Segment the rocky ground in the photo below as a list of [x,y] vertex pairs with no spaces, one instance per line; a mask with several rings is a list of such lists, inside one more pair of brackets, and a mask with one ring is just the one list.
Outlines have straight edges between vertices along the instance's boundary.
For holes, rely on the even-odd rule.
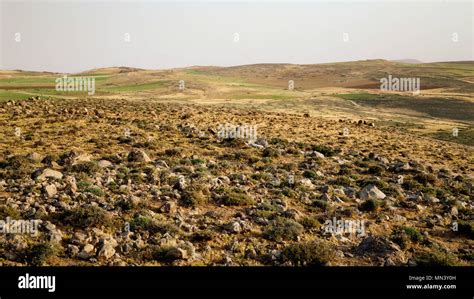
[[[0,103],[0,218],[39,220],[39,232],[35,234],[0,233],[0,261],[2,265],[343,265],[474,265],[473,201],[474,163],[473,147],[420,137],[392,128],[379,128],[376,124],[362,120],[329,120],[306,114],[269,113],[213,106],[167,104],[133,100],[49,100],[35,99]],[[251,142],[241,139],[220,140],[217,135],[218,125],[227,124],[258,126],[258,139]],[[364,234],[326,232],[324,222],[334,219],[364,221]]]

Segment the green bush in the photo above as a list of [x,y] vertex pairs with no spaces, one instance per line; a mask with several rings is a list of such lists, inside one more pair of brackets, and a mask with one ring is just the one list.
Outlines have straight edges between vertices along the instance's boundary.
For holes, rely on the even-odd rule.
[[329,206],[329,205],[327,201],[319,200],[314,200],[312,203],[312,205],[321,209],[326,210]]
[[428,184],[429,184],[433,185],[436,181],[436,177],[435,176],[431,174],[420,173],[414,176],[414,180],[425,186]]
[[182,193],[180,201],[181,201],[182,205],[187,206],[192,206],[192,207],[196,206],[201,205],[207,202],[207,198],[201,190],[187,190]]
[[340,176],[338,177],[330,182],[330,183],[334,185],[347,187],[348,186],[352,186],[354,185],[351,179],[345,176]]
[[319,228],[321,225],[317,218],[313,217],[303,216],[299,222],[304,227],[307,229]]
[[462,264],[455,255],[451,253],[443,252],[439,250],[435,250],[432,252],[427,252],[418,254],[414,258],[415,263],[419,266],[427,266],[431,267],[436,266],[457,266]]
[[290,198],[296,198],[298,195],[298,193],[290,188],[288,187],[283,187],[282,191],[281,189],[281,194],[282,194],[287,197]]
[[7,159],[6,163],[2,163],[5,164],[1,167],[6,169],[6,177],[12,179],[19,179],[29,177],[34,170],[34,169],[29,159],[23,156],[14,156],[8,159]]
[[89,182],[81,181],[79,183],[78,181],[77,187],[79,192],[88,193],[90,193],[100,197],[104,196],[105,194],[101,188]]
[[220,200],[224,205],[229,206],[244,206],[253,205],[255,202],[253,198],[245,193],[244,191],[237,189],[233,189],[231,190],[227,189],[225,190],[224,190],[220,199]]
[[416,228],[406,227],[402,227],[403,232],[408,235],[413,242],[419,242],[423,241],[424,237],[423,236]]
[[69,211],[64,212],[61,218],[63,224],[68,224],[74,227],[87,228],[92,227],[96,227],[102,225],[110,225],[111,221],[106,211],[99,207],[93,206],[87,206],[83,207],[78,207],[73,209]]
[[375,175],[381,175],[384,171],[385,170],[382,166],[378,165],[372,165],[374,166],[370,166],[368,170],[368,173]]
[[30,265],[37,266],[41,266],[45,264],[49,258],[53,256],[54,254],[54,250],[51,244],[49,243],[43,243],[39,244],[36,244],[32,246],[27,250],[26,257],[26,262]]
[[377,200],[373,199],[368,199],[359,205],[359,210],[363,211],[372,212],[376,211],[381,206],[381,202]]
[[404,189],[412,191],[419,190],[423,188],[423,187],[420,183],[415,180],[411,179],[405,179],[402,185]]
[[334,249],[327,244],[320,241],[311,241],[309,242],[292,244],[284,248],[281,255],[281,259],[283,263],[288,262],[295,266],[319,266],[327,264],[333,257]]
[[192,242],[203,242],[213,240],[215,233],[209,230],[201,230],[203,231],[199,231],[192,234],[190,238]]
[[172,223],[157,220],[148,216],[140,215],[138,214],[129,222],[131,231],[148,231],[153,234],[158,233],[162,234],[167,233],[172,234],[170,235],[175,235],[179,233],[179,228]]
[[271,138],[269,142],[271,144],[276,145],[280,144],[278,145],[287,146],[289,143],[290,142],[286,139],[279,138],[277,137],[273,137],[275,138]]
[[70,167],[72,172],[80,173],[84,173],[88,175],[92,175],[100,171],[101,168],[100,167],[95,161],[88,161],[90,162],[85,162],[79,163]]
[[393,232],[391,238],[391,240],[397,244],[403,249],[407,248],[410,243],[411,242],[418,243],[424,240],[424,238],[422,234],[415,228],[407,227],[401,226],[403,227],[396,227]]
[[278,157],[279,155],[279,154],[278,150],[271,148],[267,147],[263,152],[263,157]]
[[369,179],[364,179],[360,180],[357,182],[359,186],[363,187],[369,185],[373,185],[377,187],[383,191],[389,188],[389,184],[383,180],[381,180],[374,178],[367,178]]
[[174,246],[163,245],[165,246],[160,246],[157,248],[153,250],[152,257],[154,260],[168,263],[172,262],[177,259],[176,252],[178,248]]
[[21,215],[19,211],[11,206],[3,205],[1,206],[0,207],[0,219],[5,219],[8,217],[10,217],[12,219],[21,219]]
[[127,200],[121,199],[117,201],[115,205],[116,207],[121,209],[123,211],[128,211],[133,209],[134,207],[134,205],[132,201],[131,200]]
[[290,219],[279,218],[273,221],[272,221],[268,228],[264,232],[263,236],[267,239],[276,241],[289,240],[293,240],[303,233],[304,229],[302,225]]
[[458,226],[458,230],[459,234],[465,235],[471,239],[474,239],[474,221],[459,221]]
[[303,176],[306,178],[316,178],[317,176],[315,172],[310,170],[306,170],[303,172]]
[[340,175],[350,175],[352,172],[351,168],[347,165],[341,165],[341,166],[338,173]]
[[165,150],[165,155],[170,156],[175,156],[179,155],[184,151],[180,148],[173,148]]
[[327,146],[321,145],[312,145],[311,148],[314,152],[315,151],[322,153],[324,156],[329,157],[333,155],[335,153],[333,149]]

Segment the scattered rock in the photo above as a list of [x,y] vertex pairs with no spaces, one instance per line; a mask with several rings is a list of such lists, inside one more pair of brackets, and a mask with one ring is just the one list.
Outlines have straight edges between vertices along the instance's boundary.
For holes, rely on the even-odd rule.
[[116,252],[113,246],[109,243],[105,243],[102,247],[98,253],[98,257],[101,258],[109,259],[114,256],[115,252]]
[[232,222],[225,226],[225,229],[230,232],[233,233],[240,233],[242,230],[242,228],[239,222],[235,221],[236,222]]
[[134,149],[129,153],[128,158],[127,156],[129,162],[151,162],[151,160],[149,156],[142,150],[138,149]]
[[170,260],[183,260],[188,258],[188,254],[187,254],[186,250],[176,247],[172,247],[174,248],[169,249],[165,255],[165,259]]
[[56,186],[54,184],[50,184],[50,185],[45,186],[44,190],[45,190],[46,195],[50,198],[54,197],[57,193],[58,192]]
[[104,168],[109,168],[113,166],[113,163],[107,160],[100,160],[98,163],[99,167]]
[[41,171],[37,172],[34,173],[34,177],[33,178],[41,181],[46,179],[49,178],[61,180],[63,178],[63,174],[61,172],[48,168],[46,168]]
[[176,204],[175,202],[170,202],[170,201],[165,203],[160,207],[159,211],[163,213],[174,214],[175,214],[177,209]]
[[400,251],[400,247],[391,241],[384,237],[378,237],[370,236],[361,241],[361,243],[355,248],[355,252],[360,255],[379,255],[384,256],[395,252]]
[[360,199],[364,200],[373,199],[380,200],[385,198],[387,196],[375,186],[373,185],[368,185],[362,189],[359,193],[359,195]]

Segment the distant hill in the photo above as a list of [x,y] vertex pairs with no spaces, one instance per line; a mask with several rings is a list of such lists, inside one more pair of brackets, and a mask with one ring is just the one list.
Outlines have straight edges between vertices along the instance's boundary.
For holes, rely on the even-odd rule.
[[396,62],[410,64],[420,64],[425,63],[416,59],[401,59],[399,60],[393,60],[393,62]]
[[115,67],[99,68],[79,73],[81,75],[90,75],[105,74],[110,75],[124,73],[134,72],[143,71],[144,69],[137,68],[131,67],[119,66],[121,67]]

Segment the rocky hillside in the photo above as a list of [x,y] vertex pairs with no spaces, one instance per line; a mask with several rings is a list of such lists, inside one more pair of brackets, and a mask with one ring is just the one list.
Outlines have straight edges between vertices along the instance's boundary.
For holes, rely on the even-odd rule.
[[[35,98],[16,102],[8,101],[0,105],[0,219],[39,220],[36,234],[0,233],[0,261],[2,265],[360,265],[473,265],[474,241],[473,201],[474,161],[473,147],[416,136],[391,128],[380,128],[368,121],[330,120],[303,114],[270,113],[213,106],[155,103],[149,101],[109,99],[81,100],[47,100]],[[218,127],[225,124],[257,126],[257,139],[219,138]],[[349,224],[334,230],[327,229],[334,220]],[[362,224],[354,231],[353,223]]]

